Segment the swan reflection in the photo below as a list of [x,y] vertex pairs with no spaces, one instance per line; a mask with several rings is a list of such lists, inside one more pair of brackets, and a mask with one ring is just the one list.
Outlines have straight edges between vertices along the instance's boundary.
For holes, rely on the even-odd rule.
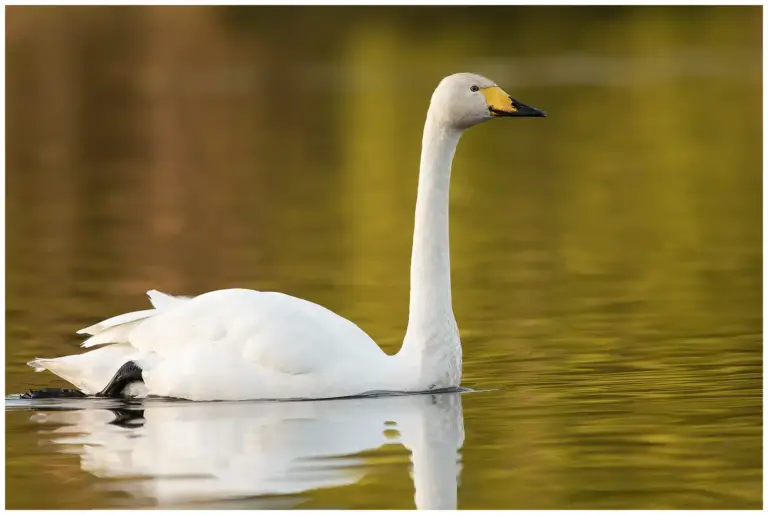
[[[367,472],[367,460],[358,454],[392,443],[401,443],[411,454],[416,507],[422,509],[455,509],[457,505],[457,482],[461,468],[459,451],[465,438],[460,393],[433,394],[295,402],[255,402],[199,403],[149,401],[134,404],[90,405],[85,410],[81,401],[56,405],[60,411],[41,411],[32,416],[33,421],[61,426],[45,432],[45,439],[56,446],[59,452],[79,454],[82,470],[100,478],[121,479],[108,482],[108,487],[124,491],[162,506],[259,496],[298,494],[309,490],[354,484]],[[283,499],[295,505],[303,500]],[[279,507],[290,507],[280,502]]]

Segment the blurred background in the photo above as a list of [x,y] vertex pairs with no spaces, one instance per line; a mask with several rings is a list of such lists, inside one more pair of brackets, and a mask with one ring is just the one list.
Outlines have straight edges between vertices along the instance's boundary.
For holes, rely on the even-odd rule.
[[[356,322],[390,353],[398,349],[407,324],[408,274],[421,134],[431,92],[442,77],[461,70],[487,75],[521,101],[547,111],[549,118],[495,121],[468,131],[458,148],[452,179],[451,234],[454,306],[464,346],[464,386],[494,391],[464,396],[465,437],[459,508],[759,508],[762,504],[762,309],[761,298],[762,76],[761,7],[636,7],[7,7],[6,12],[6,393],[66,384],[23,365],[30,359],[78,352],[76,330],[118,313],[146,308],[148,288],[187,296],[226,287],[278,290],[317,302]],[[8,508],[102,508],[116,506],[116,494],[102,489],[101,480],[81,470],[77,457],[44,447],[28,413],[6,414],[6,491]],[[303,507],[403,508],[414,506],[406,452],[377,460],[376,473],[351,486],[314,491]]]

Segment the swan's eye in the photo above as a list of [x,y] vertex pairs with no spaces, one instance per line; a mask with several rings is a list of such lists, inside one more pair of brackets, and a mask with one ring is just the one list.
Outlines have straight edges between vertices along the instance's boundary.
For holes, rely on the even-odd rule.
[[474,92],[475,92],[479,91],[479,87],[476,85],[472,85],[470,88],[471,91]]

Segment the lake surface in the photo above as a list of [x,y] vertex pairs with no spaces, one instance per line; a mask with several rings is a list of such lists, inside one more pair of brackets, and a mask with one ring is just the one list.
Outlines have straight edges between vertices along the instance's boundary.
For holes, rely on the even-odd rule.
[[760,8],[431,8],[389,9],[31,8],[7,9],[6,394],[66,383],[26,367],[27,360],[79,352],[77,330],[115,314],[146,308],[148,288],[187,296],[230,286],[277,290],[317,302],[356,322],[391,354],[398,349],[407,324],[408,272],[421,133],[429,96],[441,77],[460,70],[488,75],[521,101],[547,111],[548,119],[494,121],[468,131],[456,154],[451,190],[451,234],[454,308],[463,341],[465,393],[282,403],[225,403],[81,401],[32,403],[6,399],[6,504],[8,508],[237,508],[756,509],[762,507],[762,72]]

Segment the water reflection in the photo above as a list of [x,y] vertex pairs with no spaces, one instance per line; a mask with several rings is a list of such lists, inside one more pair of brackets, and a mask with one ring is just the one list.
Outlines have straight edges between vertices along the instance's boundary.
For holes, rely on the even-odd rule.
[[[83,401],[55,405],[57,410],[34,413],[32,420],[47,426],[39,431],[43,443],[55,445],[55,452],[80,454],[80,468],[101,479],[118,479],[105,484],[107,488],[116,489],[164,507],[204,501],[213,503],[256,496],[289,495],[277,501],[281,508],[296,506],[304,500],[296,494],[316,489],[348,485],[358,482],[373,466],[361,453],[392,443],[402,444],[411,454],[416,507],[420,509],[457,509],[457,481],[461,470],[459,450],[464,442],[463,416],[460,393],[303,402],[177,403],[151,401],[134,404],[103,404],[83,410]],[[248,501],[248,507],[275,507],[276,499]]]

